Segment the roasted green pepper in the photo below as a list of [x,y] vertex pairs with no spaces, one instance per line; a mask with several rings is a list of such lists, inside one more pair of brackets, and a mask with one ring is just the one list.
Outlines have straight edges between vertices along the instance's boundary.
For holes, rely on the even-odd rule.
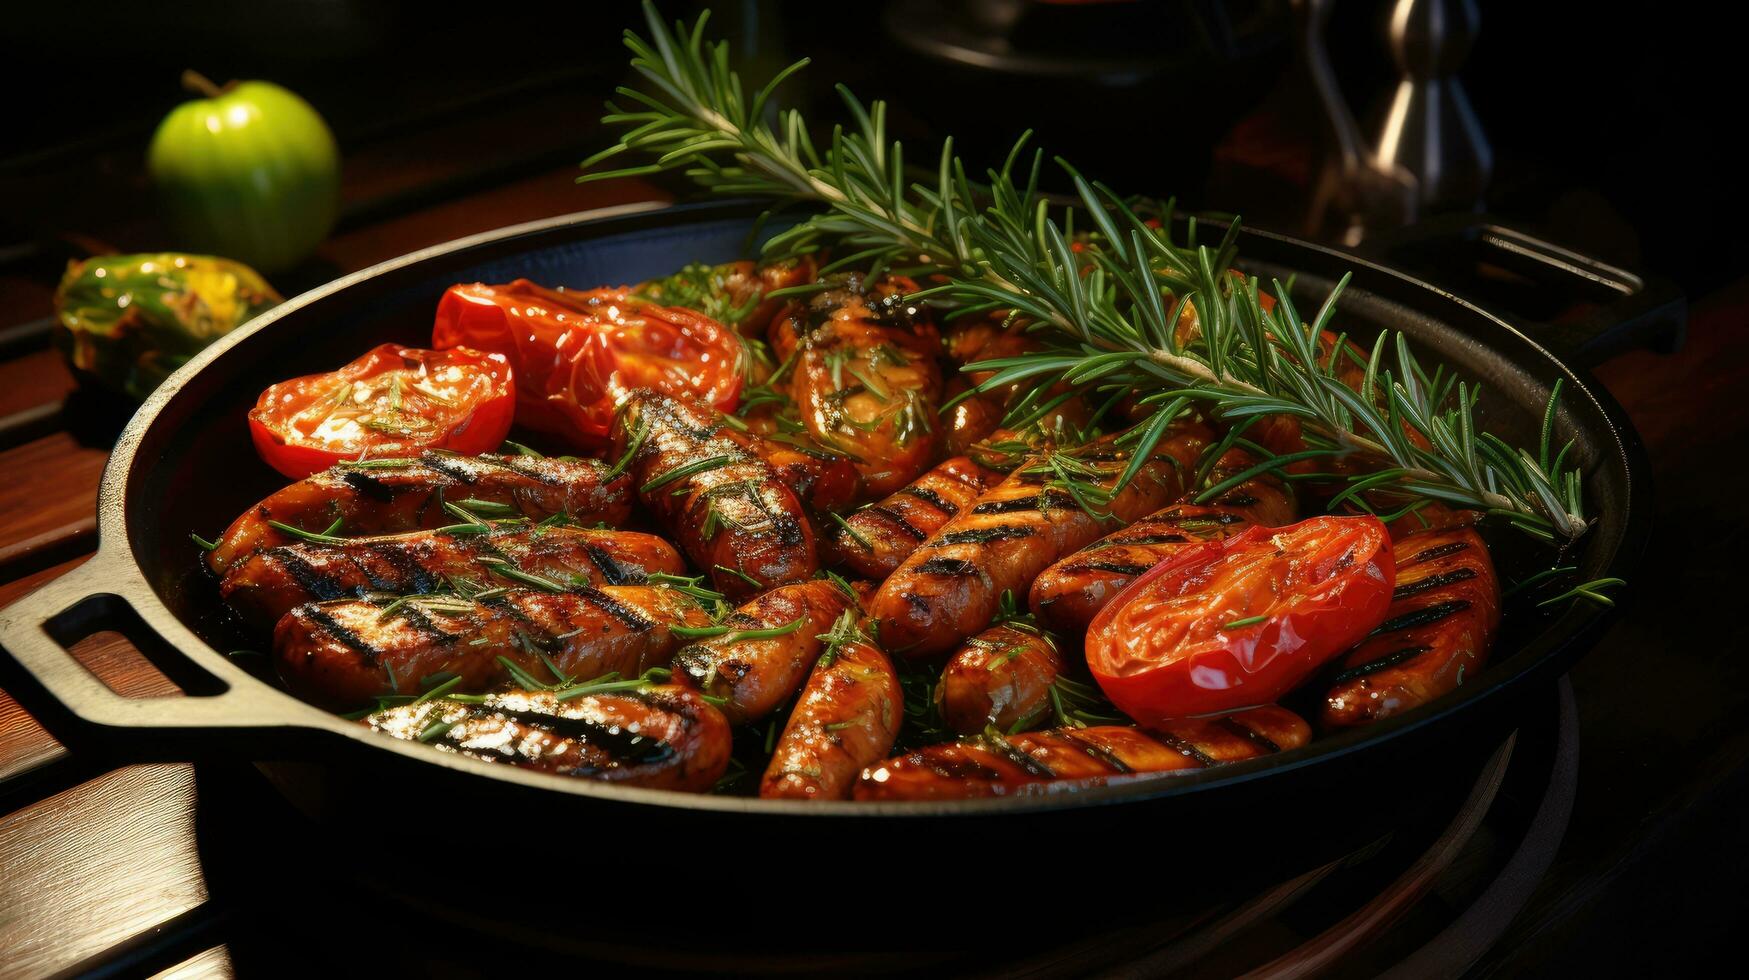
[[57,322],[54,340],[75,370],[136,399],[145,399],[165,378],[208,344],[283,300],[255,270],[231,260],[209,256],[159,253],[105,256],[70,262],[56,293]]

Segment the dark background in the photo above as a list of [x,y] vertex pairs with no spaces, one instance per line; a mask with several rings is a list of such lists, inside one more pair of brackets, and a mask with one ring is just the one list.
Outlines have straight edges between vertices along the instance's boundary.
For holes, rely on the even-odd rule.
[[[443,153],[471,158],[462,178],[446,170],[445,182],[500,180],[584,155],[607,141],[594,122],[606,92],[626,75],[619,31],[639,18],[631,3],[505,3],[461,17],[435,16],[428,5],[331,0],[196,1],[177,4],[30,4],[11,9],[0,28],[0,78],[14,95],[0,154],[0,230],[8,239],[66,232],[83,221],[111,223],[119,208],[149,215],[141,162],[153,125],[185,96],[177,79],[190,66],[217,80],[265,78],[300,92],[331,122],[344,151],[441,131],[482,114],[502,119],[499,138],[482,141],[476,131]],[[718,28],[735,36],[755,75],[807,53],[816,63],[793,84],[790,104],[814,105],[816,118],[839,118],[829,83],[843,79],[864,97],[894,99],[894,127],[926,161],[949,131],[970,162],[993,163],[1022,127],[1039,129],[1039,144],[1129,192],[1179,196],[1189,206],[1241,212],[1253,223],[1300,231],[1310,181],[1318,169],[1317,119],[1292,74],[1291,9],[1286,0],[1032,5],[1010,30],[1013,53],[1053,62],[1047,78],[956,68],[918,53],[917,43],[977,28],[975,12],[1001,3],[822,4],[732,1],[715,3]],[[1482,2],[1480,34],[1461,74],[1497,156],[1488,209],[1606,259],[1667,274],[1695,294],[1736,276],[1745,266],[1743,167],[1726,149],[1739,121],[1741,46],[1729,27],[1680,4],[1636,5],[1630,18],[1591,4]],[[1388,2],[1345,0],[1335,5],[1329,44],[1346,92],[1370,137],[1397,76],[1383,41]],[[385,179],[414,191],[430,155],[409,153]],[[143,223],[130,247],[162,247],[163,233]],[[350,201],[354,223],[384,202]],[[664,3],[677,16],[703,5]]]

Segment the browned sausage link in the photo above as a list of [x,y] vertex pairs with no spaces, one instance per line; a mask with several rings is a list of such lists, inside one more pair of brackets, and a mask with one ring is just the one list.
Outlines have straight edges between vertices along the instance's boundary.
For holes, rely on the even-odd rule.
[[671,588],[647,586],[611,586],[559,594],[518,588],[482,602],[449,596],[414,597],[383,607],[364,600],[341,600],[301,605],[282,618],[274,631],[275,654],[281,677],[293,692],[311,701],[334,706],[354,706],[380,696],[418,693],[446,674],[460,676],[460,692],[480,692],[510,677],[499,657],[544,681],[552,677],[546,659],[572,679],[588,680],[614,671],[628,678],[665,663],[680,644],[671,627],[708,627],[712,617],[692,599]]
[[847,456],[825,449],[804,433],[780,433],[770,415],[746,419],[752,430],[740,437],[744,445],[771,465],[779,480],[792,488],[809,510],[816,513],[837,512],[853,506],[861,498],[862,476]]
[[290,609],[302,603],[382,593],[393,596],[434,592],[456,577],[497,586],[517,583],[516,575],[534,575],[559,584],[623,585],[642,584],[650,573],[683,574],[686,566],[674,547],[658,536],[631,532],[493,522],[489,533],[422,532],[352,539],[340,545],[299,542],[260,551],[228,566],[219,589],[226,602],[251,622],[268,629]]
[[[1191,543],[1229,537],[1254,524],[1277,526],[1293,522],[1296,516],[1294,496],[1283,480],[1265,473],[1232,488],[1205,506],[1180,501],[1105,537],[1048,568],[1032,583],[1027,606],[1047,628],[1066,634],[1083,633],[1101,609],[1131,581]],[[1236,448],[1224,454],[1208,477],[1212,487],[1256,464],[1257,458]]]
[[710,575],[715,590],[739,598],[776,585],[812,579],[818,568],[814,548],[814,532],[795,493],[776,476],[771,466],[744,447],[741,441],[723,434],[720,413],[689,398],[669,397],[646,389],[633,392],[622,406],[614,429],[615,458],[631,453],[629,465],[641,501],[699,569]]
[[1459,527],[1405,536],[1393,546],[1397,575],[1393,602],[1379,628],[1342,660],[1319,720],[1327,727],[1340,728],[1367,724],[1416,707],[1452,691],[1485,662],[1491,640],[1500,620],[1501,590],[1485,543],[1473,528]]
[[[779,587],[765,592],[720,622],[728,632],[701,640],[680,650],[673,659],[674,680],[724,700],[720,707],[731,723],[741,724],[765,717],[795,693],[825,646],[821,637],[846,610],[860,603],[832,581],[814,581]],[[782,635],[746,639],[746,632],[784,630]]]
[[[1099,537],[1102,523],[1081,507],[1069,491],[1055,486],[1054,471],[1041,462],[1023,466],[946,524],[886,579],[868,605],[886,649],[907,656],[924,656],[947,652],[992,621],[1004,590],[1022,594],[1046,567]],[[1183,494],[1184,478],[1211,435],[1204,425],[1183,422],[1161,439],[1154,453],[1125,488],[1109,502],[1109,513],[1118,523],[1127,523]],[[1104,486],[1113,486],[1128,464],[1128,454],[1106,438],[1070,453],[1076,466],[1094,468]]]
[[623,474],[609,478],[609,467],[600,461],[546,457],[485,455],[470,457],[442,451],[426,451],[419,460],[339,465],[281,489],[238,517],[208,556],[209,566],[219,574],[240,557],[293,540],[266,523],[270,520],[319,533],[339,518],[344,535],[385,534],[436,528],[457,522],[440,503],[476,500],[512,507],[523,516],[538,520],[563,512],[580,524],[622,525],[631,514],[631,480]]
[[833,287],[813,295],[806,303],[793,304],[774,320],[771,330],[773,353],[781,361],[794,361],[785,383],[809,432],[822,444],[848,455],[862,477],[864,495],[877,498],[894,492],[927,468],[940,441],[938,419],[942,382],[936,356],[940,340],[924,309],[902,298],[919,287],[904,277],[888,277],[866,285],[856,276],[835,277]]
[[1301,747],[1311,738],[1308,724],[1290,711],[1271,705],[1217,717],[1179,720],[1152,731],[1129,727],[1060,728],[1005,737],[987,737],[926,747],[869,767],[862,772],[853,791],[857,800],[917,800],[1050,794],[1080,789],[1145,774],[1196,770],[1245,760]]
[[895,669],[887,656],[863,636],[842,637],[844,622],[833,631],[841,635],[818,660],[782,732],[760,785],[761,798],[822,799],[847,799],[859,771],[890,752],[903,718],[903,696]]
[[694,691],[665,684],[634,692],[601,693],[562,700],[555,692],[513,690],[486,695],[480,703],[466,703],[442,699],[386,709],[368,717],[370,727],[400,739],[423,741],[447,751],[549,773],[656,788],[696,792],[709,791],[726,770],[732,748],[732,733],[724,717]]
[[917,478],[914,482],[878,503],[853,513],[822,534],[821,553],[824,564],[845,566],[860,575],[877,580],[884,579],[941,526],[974,503],[979,496],[999,479],[996,475],[962,456],[945,461]]
[[1036,723],[1049,709],[1050,687],[1066,664],[1049,636],[1021,624],[1007,623],[990,627],[967,641],[947,662],[936,690],[936,700],[947,727],[962,734],[977,734],[992,724],[1003,733]]

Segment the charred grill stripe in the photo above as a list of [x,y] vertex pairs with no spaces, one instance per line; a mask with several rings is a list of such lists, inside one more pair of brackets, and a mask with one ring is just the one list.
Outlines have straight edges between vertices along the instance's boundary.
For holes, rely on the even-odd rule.
[[1431,590],[1475,578],[1477,573],[1472,567],[1461,567],[1397,586],[1393,593],[1393,600],[1401,600]]
[[933,547],[938,548],[960,544],[985,544],[999,540],[1025,538],[1033,535],[1035,529],[1025,526],[999,525],[994,527],[970,529],[950,532],[943,534],[934,542]]
[[1428,646],[1418,645],[1399,649],[1386,654],[1374,660],[1343,671],[1333,679],[1332,684],[1339,685],[1396,665],[1430,650]]
[[273,549],[267,552],[267,557],[278,562],[292,579],[308,594],[318,600],[329,600],[351,595],[352,591],[341,586],[333,575],[308,562],[296,548],[287,546]]
[[1066,492],[1057,490],[1045,490],[1036,495],[981,503],[974,506],[972,513],[977,515],[994,514],[1004,514],[1070,507],[1075,503],[1073,497]]
[[1058,778],[1057,773],[1046,764],[1004,738],[991,739],[986,737],[980,744],[986,751],[1005,759],[1033,778],[1044,780],[1053,780]]
[[1237,508],[1251,507],[1260,503],[1259,498],[1246,494],[1237,494],[1223,497],[1214,502],[1218,505]]
[[[628,766],[654,764],[669,760],[676,754],[673,746],[664,740],[628,731],[622,726],[605,724],[586,718],[575,718],[529,710],[512,710],[501,708],[488,709],[495,715],[600,749],[610,757],[612,766]],[[591,765],[578,767],[570,771],[579,774],[603,770],[608,766]]]
[[1080,736],[1074,729],[1065,728],[1055,732],[1058,737],[1080,749],[1091,757],[1109,767],[1117,774],[1133,774],[1133,769],[1114,753],[1104,746]]
[[[655,417],[652,421],[652,429],[657,422],[664,423],[680,435],[693,441],[702,443],[713,438],[717,432],[716,428],[698,428],[670,409],[670,405],[657,404],[643,406],[643,413]],[[633,425],[629,430],[635,432],[637,427]]]
[[638,583],[645,581],[643,576],[618,564],[606,550],[593,543],[586,543],[583,549],[609,585],[623,585],[634,580]]
[[925,502],[951,517],[957,514],[959,508],[935,491],[923,486],[911,486],[903,489],[899,492],[916,498]]
[[1149,546],[1153,545],[1187,543],[1190,539],[1181,534],[1172,533],[1170,534],[1143,534],[1132,536],[1117,535],[1095,547],[1132,546]]
[[446,476],[465,485],[471,485],[478,481],[480,473],[461,459],[428,452],[421,456],[421,462],[436,473]]
[[362,573],[372,580],[375,587],[381,590],[409,593],[425,593],[434,591],[439,583],[439,577],[434,575],[405,548],[391,545],[368,549],[373,554],[394,569],[395,579],[383,580],[383,584],[377,584],[377,577],[370,575],[364,563],[358,561],[358,555],[350,556]]
[[379,651],[372,644],[337,620],[325,610],[318,606],[307,606],[304,610],[305,617],[321,631],[363,657],[370,665],[375,666],[379,659]]
[[1414,555],[1410,562],[1418,563],[1432,560],[1460,552],[1470,547],[1469,543],[1465,541],[1456,541],[1425,550]]
[[1072,573],[1101,572],[1123,576],[1137,576],[1155,567],[1151,564],[1096,561],[1073,564],[1065,570]]
[[1215,723],[1224,729],[1245,739],[1260,748],[1266,754],[1275,754],[1282,751],[1280,746],[1261,732],[1248,726],[1229,716],[1223,716]]
[[920,542],[927,539],[928,534],[909,522],[905,517],[885,506],[879,505],[868,508],[867,513],[882,517],[892,524],[895,530]]
[[1382,635],[1428,625],[1470,608],[1471,604],[1468,600],[1450,600],[1408,612],[1386,620],[1377,627],[1371,635]]
[[391,503],[395,496],[395,488],[362,471],[349,469],[343,473],[342,480],[347,486],[362,496],[381,503]]
[[1192,743],[1177,736],[1164,732],[1155,731],[1147,733],[1163,745],[1174,750],[1198,763],[1202,768],[1208,768],[1220,765],[1219,761],[1209,756]]
[[920,564],[917,569],[918,573],[951,577],[963,577],[977,574],[978,568],[973,562],[962,559],[940,558],[932,558]]
[[457,637],[437,625],[423,610],[412,604],[403,607],[399,615],[402,620],[417,632],[444,642],[453,642]]
[[979,779],[989,781],[999,781],[1004,777],[1001,773],[971,759],[963,757],[944,759],[933,753],[916,753],[905,760],[927,770],[939,778],[946,780]]
[[639,632],[646,632],[655,628],[656,624],[637,611],[594,588],[582,587],[575,593],[582,599],[611,616],[630,629]]
[[[497,466],[544,485],[551,486],[562,486],[566,481],[556,473],[550,472],[552,466],[544,460],[520,455],[510,457],[488,456],[474,457],[484,463]],[[598,471],[602,468],[597,460],[588,460],[587,465]]]

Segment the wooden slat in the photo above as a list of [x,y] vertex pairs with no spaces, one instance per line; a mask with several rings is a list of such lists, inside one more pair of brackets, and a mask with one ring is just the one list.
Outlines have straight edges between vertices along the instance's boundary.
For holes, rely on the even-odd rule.
[[47,404],[58,403],[76,388],[76,384],[59,351],[47,347],[0,363],[0,417]]
[[207,896],[194,843],[194,776],[192,766],[129,766],[0,818],[0,853],[4,858],[4,885],[0,891],[0,971],[13,976],[43,976],[87,960],[202,904]]
[[107,453],[106,449],[83,445],[64,431],[0,452],[0,472],[6,475],[0,483],[0,513],[7,516],[0,528],[0,555],[7,555],[7,547],[35,541],[35,547],[46,547],[61,536],[80,533],[94,518],[96,494]]
[[[65,749],[4,690],[0,690],[0,785],[22,773],[39,768],[65,756]],[[7,605],[82,563],[82,558],[38,572],[27,577],[0,585],[0,606]]]
[[175,966],[153,975],[152,980],[213,980],[235,976],[235,969],[228,951],[224,946],[215,946]]

